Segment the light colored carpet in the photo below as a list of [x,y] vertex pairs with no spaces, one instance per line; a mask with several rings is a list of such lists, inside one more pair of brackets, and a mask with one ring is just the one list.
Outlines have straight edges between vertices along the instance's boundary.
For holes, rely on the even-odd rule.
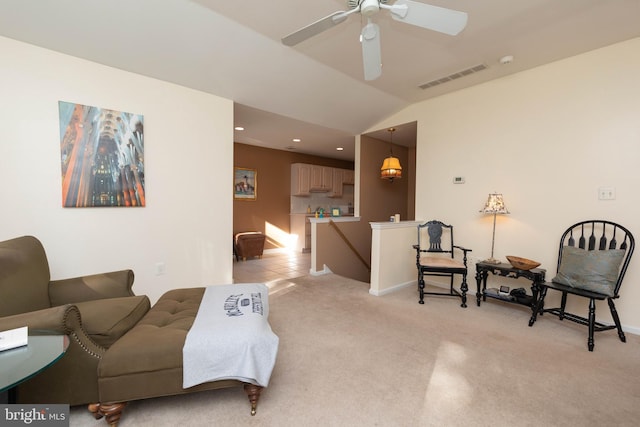
[[[413,286],[382,297],[368,295],[368,284],[332,275],[308,276],[277,283],[270,296],[270,324],[280,339],[279,354],[269,387],[263,390],[256,416],[250,417],[248,402],[241,388],[217,390],[182,396],[131,402],[124,411],[121,426],[384,426],[637,426],[640,415],[640,337],[627,334],[627,343],[620,342],[615,331],[596,333],[594,353],[588,352],[586,346],[587,331],[586,327],[545,315],[532,327],[528,327],[530,312],[526,307],[490,301],[477,308],[473,294],[466,309],[460,308],[457,298],[428,297],[423,305],[418,304],[417,291]],[[70,426],[107,426],[104,420],[95,421],[83,406],[71,410]]]

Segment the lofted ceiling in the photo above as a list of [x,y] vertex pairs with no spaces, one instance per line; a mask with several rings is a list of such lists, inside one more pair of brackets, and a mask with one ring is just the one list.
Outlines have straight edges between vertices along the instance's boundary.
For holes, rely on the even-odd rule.
[[[235,101],[235,124],[246,129],[234,133],[237,142],[348,160],[354,160],[354,136],[366,132],[380,121],[413,103],[615,43],[640,36],[640,0],[419,0],[424,3],[468,12],[468,25],[458,36],[450,36],[395,21],[383,10],[372,18],[380,26],[383,69],[381,78],[371,81],[364,81],[359,39],[363,20],[359,14],[352,15],[345,22],[293,47],[283,46],[281,37],[339,10],[348,10],[347,0],[111,0],[107,2],[94,0],[0,0],[0,35],[99,63],[214,94]],[[414,123],[400,128],[392,141],[405,145],[416,143]],[[449,80],[445,77],[476,66],[484,66],[483,70]],[[419,87],[434,80],[441,83],[425,89]],[[382,130],[373,135],[385,140],[388,132]],[[507,64],[500,63],[505,56],[514,56]]]

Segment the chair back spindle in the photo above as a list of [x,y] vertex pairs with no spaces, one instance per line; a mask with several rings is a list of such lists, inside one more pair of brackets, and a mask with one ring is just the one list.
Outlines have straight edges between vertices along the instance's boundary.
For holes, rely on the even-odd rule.
[[596,237],[595,236],[595,223],[592,223],[592,227],[591,234],[589,238],[589,250],[594,250],[595,246]]

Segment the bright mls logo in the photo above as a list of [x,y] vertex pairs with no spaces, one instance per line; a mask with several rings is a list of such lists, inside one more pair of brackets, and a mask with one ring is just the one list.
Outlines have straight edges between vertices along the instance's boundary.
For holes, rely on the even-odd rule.
[[0,426],[23,426],[27,425],[31,426],[54,427],[69,427],[69,405],[64,404],[46,405],[34,405],[11,404],[7,405],[0,405]]

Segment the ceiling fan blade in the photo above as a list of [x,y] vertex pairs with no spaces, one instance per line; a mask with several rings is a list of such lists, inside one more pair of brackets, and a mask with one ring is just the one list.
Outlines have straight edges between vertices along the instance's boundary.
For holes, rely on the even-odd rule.
[[292,33],[282,38],[282,44],[289,46],[293,46],[314,36],[344,21],[351,12],[337,11],[332,14],[327,16]]
[[398,0],[394,5],[381,7],[391,10],[392,19],[450,35],[456,35],[462,31],[466,26],[468,17],[467,13],[431,5],[410,0]]
[[369,81],[374,80],[381,76],[382,72],[380,36],[379,26],[369,20],[368,24],[362,29],[361,35],[362,51],[363,55],[364,75],[365,80]]

